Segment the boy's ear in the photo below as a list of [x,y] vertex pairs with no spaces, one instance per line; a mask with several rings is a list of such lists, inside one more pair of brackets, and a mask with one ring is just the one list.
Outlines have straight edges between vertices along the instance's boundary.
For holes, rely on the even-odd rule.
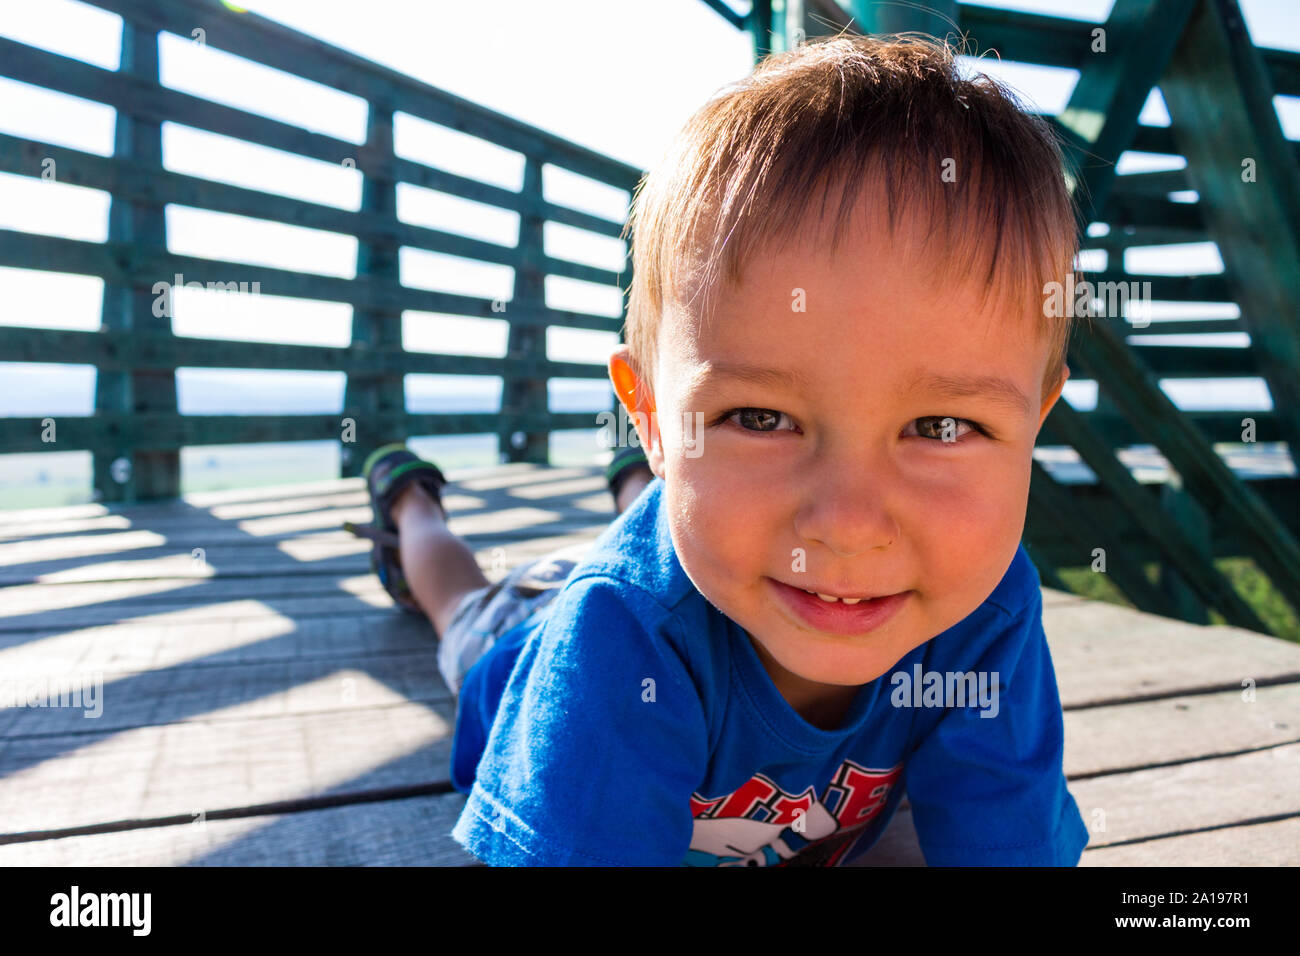
[[1063,365],[1060,379],[1050,392],[1044,397],[1041,409],[1039,427],[1040,431],[1046,418],[1060,397],[1065,383],[1069,379],[1070,373],[1068,366]]
[[611,355],[608,364],[609,375],[618,399],[626,410],[635,429],[652,471],[656,476],[664,477],[662,438],[659,431],[654,395],[648,383],[639,377],[630,365],[630,350],[626,344],[620,344]]

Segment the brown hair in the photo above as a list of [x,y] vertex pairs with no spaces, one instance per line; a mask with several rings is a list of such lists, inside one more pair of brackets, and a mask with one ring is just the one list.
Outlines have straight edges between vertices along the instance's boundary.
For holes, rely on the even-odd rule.
[[[1075,202],[1067,185],[1063,151],[1054,130],[1040,117],[1024,112],[1006,88],[983,73],[970,81],[958,76],[956,54],[946,43],[924,36],[839,36],[815,39],[787,52],[767,56],[747,78],[724,87],[688,120],[657,165],[637,185],[624,237],[632,236],[633,272],[625,331],[632,369],[652,382],[658,330],[666,302],[680,301],[683,288],[704,289],[706,305],[719,269],[735,284],[755,251],[773,239],[790,239],[819,188],[843,184],[832,249],[865,184],[884,182],[891,229],[897,220],[896,195],[904,207],[922,200],[933,227],[938,204],[949,245],[945,267],[967,272],[986,261],[985,290],[1001,284],[1017,312],[1047,323],[1051,346],[1043,394],[1056,383],[1065,360],[1070,319],[1043,317],[1044,286],[1071,273],[1079,242]],[[956,171],[952,189],[940,179],[945,167]]]

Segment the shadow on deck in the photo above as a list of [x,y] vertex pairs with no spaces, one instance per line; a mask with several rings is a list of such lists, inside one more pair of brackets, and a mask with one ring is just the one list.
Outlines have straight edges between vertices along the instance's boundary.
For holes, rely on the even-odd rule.
[[[436,670],[433,631],[423,619],[397,611],[368,568],[368,544],[339,530],[344,520],[368,520],[367,496],[359,478],[306,485],[212,493],[110,511],[99,505],[0,513],[0,682],[102,683],[102,715],[89,721],[78,708],[0,707],[0,865],[470,865],[474,863],[449,837],[463,800],[447,780],[454,702]],[[1067,777],[1092,836],[1083,865],[1300,864],[1300,646],[1232,627],[1201,627],[1045,590],[1045,622],[1065,710]],[[470,540],[491,579],[535,555],[595,538],[613,516],[600,469],[510,465],[456,476],[445,498],[455,531]],[[865,863],[878,865],[922,864],[907,805]]]

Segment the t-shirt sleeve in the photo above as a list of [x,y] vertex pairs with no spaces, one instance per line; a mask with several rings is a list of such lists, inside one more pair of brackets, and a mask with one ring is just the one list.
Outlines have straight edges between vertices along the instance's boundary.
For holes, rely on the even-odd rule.
[[570,581],[550,605],[546,622],[524,647],[505,687],[467,802],[451,835],[468,851],[490,865],[680,865],[688,852],[693,826],[689,798],[704,776],[708,758],[707,727],[701,696],[676,648],[677,619],[646,594],[612,579],[593,576]]
[[[1043,627],[1041,596],[1034,581],[1034,597],[1014,618],[998,611],[1004,624],[985,640],[971,674],[987,673],[988,688],[998,688],[977,703],[946,709],[910,756],[906,769],[906,788],[920,845],[929,866],[1076,866],[1089,837],[1063,773],[1063,720],[1057,684]],[[930,667],[940,670],[945,664],[938,655]]]

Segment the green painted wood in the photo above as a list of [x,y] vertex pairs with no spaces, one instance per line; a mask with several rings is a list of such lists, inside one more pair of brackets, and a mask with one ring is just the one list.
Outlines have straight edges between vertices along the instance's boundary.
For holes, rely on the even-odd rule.
[[[1205,241],[1205,235],[1198,229],[1189,229],[1130,223],[1124,226],[1112,229],[1107,236],[1083,236],[1081,249],[1105,249],[1109,251],[1120,250],[1132,246],[1152,246]],[[1112,189],[1111,202],[1115,202],[1116,193]]]
[[[1185,533],[1193,565],[1211,566],[1209,518],[1196,501],[1171,482],[1161,485],[1161,514],[1167,514]],[[1179,618],[1190,622],[1205,625],[1211,623],[1206,605],[1200,600],[1196,590],[1184,576],[1170,563],[1164,563],[1159,570],[1159,586],[1179,608]],[[1255,630],[1267,630],[1261,627]]]
[[[1174,141],[1188,160],[1188,176],[1198,194],[1209,234],[1221,249],[1233,296],[1252,335],[1252,352],[1272,394],[1281,428],[1292,449],[1300,449],[1300,328],[1294,317],[1300,298],[1300,165],[1280,126],[1267,71],[1250,39],[1236,0],[1202,0],[1161,86],[1172,116]],[[1242,164],[1247,157],[1257,166],[1252,182]]]
[[[343,413],[346,425],[341,434],[341,476],[360,476],[366,455],[353,448],[370,449],[404,440],[396,418],[405,411],[404,377],[399,362],[385,362],[363,373],[350,370],[346,382]],[[402,313],[398,309],[357,309],[353,312],[351,349],[355,351],[383,350],[391,354],[403,349]],[[399,246],[395,239],[370,239],[358,243],[356,272],[377,283],[400,285]],[[393,111],[386,103],[369,103],[366,140],[362,150],[377,165],[391,164],[394,158]],[[397,223],[396,184],[367,177],[363,179],[361,209],[370,215]],[[364,430],[364,439],[354,432]]]
[[73,364],[93,364],[109,370],[136,369],[161,370],[179,366],[221,368],[289,369],[312,371],[340,371],[363,376],[380,374],[391,367],[404,373],[449,374],[497,376],[509,373],[518,376],[602,379],[607,377],[603,363],[556,362],[532,356],[485,357],[403,351],[393,343],[372,348],[263,343],[113,332],[0,328],[0,352],[13,361],[54,361]]
[[[1247,374],[1255,365],[1249,353],[1224,349],[1204,350],[1129,347],[1110,319],[1102,318],[1082,324],[1071,345],[1072,365],[1080,359],[1107,395],[1162,451],[1188,483],[1189,490],[1222,519],[1231,510],[1253,540],[1255,558],[1293,603],[1300,578],[1300,551],[1285,530],[1274,527],[1263,503],[1254,497],[1244,503],[1232,498],[1251,495],[1191,424],[1184,419],[1158,386],[1154,375],[1184,374],[1208,367],[1223,375],[1232,367]],[[1122,227],[1129,221],[1151,221],[1153,212],[1162,215],[1161,225],[1169,225],[1174,205],[1149,196],[1111,196],[1115,163],[1121,151],[1133,142],[1138,115],[1150,89],[1174,55],[1192,11],[1189,0],[1119,0],[1106,24],[1107,57],[1081,61],[1082,75],[1059,122],[1078,175],[1079,227],[1098,218]],[[1090,454],[1103,464],[1098,476],[1110,491],[1135,500],[1130,482],[1120,476],[1117,463],[1096,437],[1090,435]],[[1211,563],[1188,548],[1180,572],[1192,570],[1200,596],[1217,578]],[[1224,299],[1230,286],[1228,276],[1218,276],[1219,288],[1211,295],[1206,276],[1187,277],[1181,292],[1189,298]],[[1056,422],[1058,432],[1078,422]],[[1152,284],[1153,297],[1167,297]],[[1159,521],[1153,509],[1147,520]],[[1115,216],[1115,206],[1128,207]]]
[[[1118,541],[1135,560],[1145,563],[1158,563],[1162,558],[1162,551],[1152,542],[1150,537],[1127,518],[1127,513],[1106,488],[1098,484],[1061,485],[1072,499],[1080,501],[1100,526],[1117,529]],[[1273,508],[1293,535],[1300,534],[1300,515],[1294,507],[1287,509],[1277,506],[1294,501],[1294,479],[1256,479],[1249,482],[1251,489]],[[1026,537],[1036,543],[1057,567],[1080,566],[1076,549],[1064,556],[1054,528],[1031,522],[1026,526]],[[1216,558],[1249,556],[1250,546],[1231,524],[1218,523],[1210,527],[1209,552]],[[1161,484],[1145,484],[1141,488],[1149,497],[1152,509],[1160,506]]]
[[1230,333],[1246,333],[1249,329],[1238,319],[1213,320],[1153,321],[1142,327],[1134,326],[1122,331],[1132,340],[1164,335],[1200,335]]
[[[642,170],[424,83],[412,77],[250,12],[236,13],[218,0],[90,0],[94,5],[117,13],[128,20],[187,37],[197,22],[207,25],[207,45],[364,98],[388,103],[390,107],[537,158],[540,162],[562,166],[576,173],[632,190]],[[327,158],[334,163],[354,151]],[[357,157],[358,168],[363,168],[362,157]]]
[[[1105,569],[1095,572],[1107,574],[1124,595],[1140,610],[1174,617],[1178,608],[1164,594],[1152,585],[1130,549],[1123,547],[1115,527],[1102,527],[1036,460],[1032,465],[1028,520],[1037,528],[1050,527],[1056,537],[1066,539],[1068,557],[1057,560],[1057,566],[1093,566]],[[1105,564],[1093,564],[1103,559]],[[1055,556],[1043,555],[1050,560]]]
[[1087,54],[1091,30],[1100,24],[1059,17],[1009,11],[962,2],[959,13],[962,28],[978,46],[978,52],[994,50],[1004,59],[1036,63],[1049,66],[1076,68]]
[[[1254,421],[1255,437],[1256,442],[1273,442],[1281,440],[1274,413],[1270,411],[1199,411],[1183,412],[1183,416],[1194,424],[1210,442],[1241,443],[1247,431],[1247,419]],[[1144,435],[1121,414],[1099,411],[1089,411],[1080,413],[1111,448],[1147,443]],[[1039,434],[1037,445],[1046,446],[1070,444],[1055,426],[1050,415]]]
[[[963,2],[960,7],[962,27],[979,43],[979,50],[995,49],[1003,59],[1058,67],[1079,68],[1082,52],[1088,49],[1091,33],[1099,24],[1070,18],[1032,14]],[[1278,93],[1282,95],[1300,95],[1300,54],[1290,50],[1260,48],[1260,53]]]
[[[260,294],[348,303],[357,308],[430,311],[470,317],[502,318],[490,299],[407,287],[361,275],[351,279],[271,268],[221,260],[176,255],[154,246],[115,242],[97,243],[0,229],[0,263],[20,268],[102,276],[107,282],[151,289],[156,282],[172,282],[178,272],[188,282],[246,282],[250,291],[256,281]],[[509,321],[525,324],[554,324],[611,331],[618,327],[620,319],[551,309],[534,303],[514,306]]]
[[1230,299],[1231,277],[1225,274],[1207,274],[1178,276],[1153,274],[1129,273],[1113,267],[1101,272],[1085,272],[1082,277],[1094,284],[1108,283],[1107,289],[1122,286],[1126,289],[1135,288],[1131,285],[1137,282],[1136,291],[1144,293],[1149,282],[1151,298],[1158,301],[1192,301],[1196,302],[1223,301]]
[[[1119,194],[1111,193],[1100,214],[1092,211],[1090,221],[1104,222],[1121,231],[1128,227],[1155,227],[1180,230],[1192,233],[1204,241],[1204,224],[1198,203],[1179,203],[1155,196]],[[1136,150],[1138,133],[1127,148]]]
[[752,43],[753,57],[755,62],[775,49],[773,35],[776,28],[773,15],[773,0],[752,0],[750,10],[745,16],[745,27],[749,33]]
[[929,0],[924,4],[898,4],[880,3],[876,0],[847,0],[847,7],[854,19],[855,24],[863,33],[878,34],[894,34],[916,31],[941,38],[957,31],[959,13],[957,0]]
[[[99,413],[176,415],[178,409],[174,367],[142,367],[129,360],[140,333],[166,341],[172,337],[171,317],[154,315],[150,293],[128,282],[105,282],[101,311],[103,327],[117,334],[127,361],[121,369],[103,369],[96,375],[95,408]],[[180,487],[180,465],[178,451],[154,446],[146,433],[137,442],[99,443],[92,457],[92,482],[97,499],[109,502],[126,502],[178,496]],[[135,202],[113,196],[109,207],[108,234],[111,241],[166,248],[163,206],[153,201]],[[161,169],[162,149],[160,125],[127,109],[119,110],[115,125],[114,153],[131,158],[145,168]],[[154,32],[125,23],[122,30],[120,75],[140,84],[158,84],[159,71],[157,40]]]
[[[549,437],[545,430],[521,428],[516,414],[548,409],[547,383],[541,376],[520,374],[515,365],[503,378],[502,405],[503,414],[498,429],[498,451],[503,462],[528,462],[545,463],[548,459]],[[515,270],[511,301],[535,308],[545,304],[543,254],[543,221],[537,216],[521,217],[518,245],[522,265]],[[538,361],[545,361],[547,349],[546,331],[538,327],[515,325],[510,328],[506,353],[510,358]],[[530,159],[525,167],[524,192],[541,192],[541,164]]]
[[[344,415],[281,415],[249,416],[141,414],[116,413],[91,416],[57,416],[57,443],[43,444],[40,439],[44,418],[0,418],[0,453],[38,452],[127,447],[137,444],[165,449],[214,444],[339,440]],[[493,434],[498,432],[506,419],[515,427],[538,432],[563,429],[597,429],[601,423],[596,412],[554,412],[537,411],[507,414],[498,412],[468,413],[406,413],[368,416],[357,422],[357,442],[372,447],[383,432],[396,429],[407,435]]]
[[1070,359],[1103,383],[1103,387],[1139,430],[1158,447],[1181,476],[1189,493],[1200,501],[1213,520],[1234,522],[1243,538],[1251,544],[1251,555],[1293,607],[1300,608],[1300,545],[1264,504],[1222,461],[1196,427],[1182,416],[1133,353],[1107,322],[1095,322],[1089,334],[1072,338]]
[[1117,0],[1096,41],[1081,45],[1080,76],[1062,113],[1056,118],[1058,127],[1067,132],[1073,165],[1083,179],[1088,201],[1080,203],[1081,229],[1091,220],[1093,210],[1104,209],[1113,179],[1113,167],[1094,169],[1092,163],[1108,164],[1127,147],[1150,89],[1155,85],[1171,55],[1195,0]]
[[737,12],[721,0],[702,0],[708,7],[721,16],[735,28],[740,29],[745,29],[745,17]]
[[1178,169],[1115,175],[1112,187],[1113,192],[1123,195],[1141,195],[1165,197],[1171,192],[1192,189],[1185,169]]
[[[1058,433],[1063,435],[1124,509],[1128,520],[1147,533],[1162,553],[1164,565],[1173,567],[1186,581],[1197,599],[1220,611],[1229,623],[1265,633],[1269,631],[1230,584],[1202,552],[1199,538],[1158,507],[1153,507],[1149,496],[1098,433],[1065,402],[1058,402],[1050,416]],[[1181,596],[1170,598],[1184,620],[1204,621],[1204,610],[1197,603],[1189,610],[1189,602]],[[1187,514],[1192,505],[1183,508]]]
[[[350,234],[366,240],[385,241],[513,266],[516,259],[513,248],[448,232],[266,192],[160,170],[118,157],[104,157],[78,150],[0,133],[0,170],[38,178],[43,172],[42,162],[47,158],[56,160],[60,182],[103,190],[133,202],[174,203],[305,227]],[[522,211],[617,239],[624,224],[545,202],[540,196],[512,192],[415,164],[397,164],[399,180],[516,212]],[[612,283],[615,273],[558,259],[547,259],[549,272],[596,283]]]

